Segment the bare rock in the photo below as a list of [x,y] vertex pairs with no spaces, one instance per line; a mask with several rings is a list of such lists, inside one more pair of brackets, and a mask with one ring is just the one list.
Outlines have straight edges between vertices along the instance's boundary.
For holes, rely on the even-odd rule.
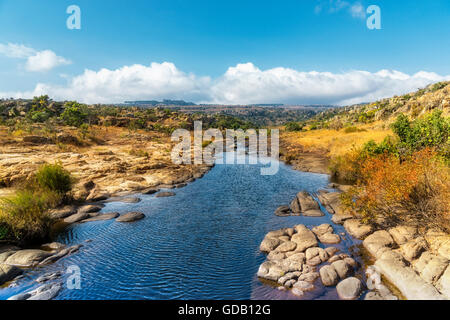
[[71,224],[79,222],[86,219],[91,218],[90,213],[84,212],[79,212],[77,213],[72,215],[64,219],[63,220],[64,223]]
[[294,228],[297,232],[291,237],[291,241],[295,242],[297,245],[296,251],[301,252],[305,251],[307,249],[312,247],[316,247],[318,244],[318,242],[314,233],[303,225],[298,225]]
[[292,211],[293,215],[300,215],[301,211],[300,205],[297,198],[294,198],[291,203],[290,206],[290,211]]
[[112,212],[114,213],[109,213],[101,214],[97,216],[82,220],[81,223],[91,222],[100,221],[105,221],[114,219],[120,216],[120,214],[116,212]]
[[381,256],[382,253],[390,248],[394,246],[394,241],[391,236],[387,231],[381,230],[375,232],[367,237],[363,242],[363,244],[366,249],[372,256],[377,257]]
[[351,277],[346,279],[339,282],[336,288],[339,296],[342,299],[349,300],[353,300],[357,298],[361,295],[363,289],[363,285],[360,280],[354,277]]
[[322,267],[321,267],[319,271],[320,276],[322,282],[324,286],[334,286],[338,283],[339,277],[335,269],[330,265],[326,265]]
[[366,225],[362,223],[359,219],[349,219],[344,222],[344,227],[350,235],[358,239],[363,239],[372,232],[373,228],[369,225]]
[[270,237],[271,236],[266,235],[266,236],[263,240],[260,246],[260,251],[268,253],[274,250],[279,246],[281,242],[279,239]]
[[77,212],[77,208],[76,207],[72,205],[68,205],[61,208],[54,209],[49,211],[51,218],[56,219],[62,219],[74,214]]
[[401,245],[413,239],[417,234],[417,228],[409,226],[398,226],[388,230],[394,241],[399,245]]
[[103,207],[103,205],[86,205],[79,208],[78,213],[93,213],[101,211]]
[[441,256],[433,254],[429,252],[424,252],[417,261],[413,262],[413,265],[420,274],[422,278],[426,281],[430,283],[434,283],[439,279],[446,269],[449,263],[447,259]]
[[284,253],[290,251],[294,251],[296,249],[297,245],[296,243],[291,241],[288,241],[281,244],[276,248],[277,250],[278,251]]
[[312,217],[320,217],[325,215],[322,211],[318,209],[319,210],[308,210],[303,212],[303,216]]
[[275,215],[278,216],[284,217],[285,216],[289,216],[290,214],[290,210],[289,206],[279,206],[275,211]]
[[22,273],[22,270],[15,266],[8,265],[4,264],[0,264],[0,286],[7,282],[12,280],[16,277]]
[[42,250],[32,249],[28,249],[26,250],[21,250],[8,257],[4,264],[13,266],[24,267],[32,267],[38,264],[47,257],[51,255],[51,253]]
[[418,238],[411,240],[410,240],[402,245],[401,246],[401,252],[405,259],[411,262],[419,257],[421,253],[425,251],[427,247],[427,243],[423,237],[418,237]]
[[156,193],[156,198],[171,197],[177,195],[173,192],[161,192],[157,194]]
[[116,221],[119,222],[132,222],[143,219],[145,218],[145,214],[144,214],[140,212],[130,212],[125,214],[124,214],[117,218]]
[[353,268],[343,260],[339,260],[334,262],[330,265],[334,268],[340,279],[344,279],[353,274]]
[[319,210],[319,205],[309,193],[305,191],[304,191],[297,193],[297,198],[300,205],[301,210],[303,213],[307,211],[314,210]]

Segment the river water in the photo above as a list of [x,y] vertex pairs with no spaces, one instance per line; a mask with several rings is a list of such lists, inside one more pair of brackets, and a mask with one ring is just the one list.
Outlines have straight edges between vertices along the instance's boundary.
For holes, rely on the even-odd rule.
[[[40,268],[26,271],[25,276],[14,285],[0,290],[0,299],[6,299],[13,295],[39,286],[34,279],[45,273],[58,271],[65,272],[70,266],[77,265],[81,272],[81,289],[68,289],[65,284],[56,299],[300,299],[289,292],[283,292],[268,284],[263,283],[255,276],[259,266],[265,259],[265,255],[259,252],[259,245],[267,232],[277,229],[302,224],[313,226],[323,223],[331,223],[329,213],[320,218],[302,217],[278,217],[273,214],[278,206],[289,203],[299,191],[304,190],[314,193],[328,185],[328,175],[298,172],[281,162],[277,175],[267,176],[260,175],[260,165],[217,165],[202,178],[181,189],[175,189],[176,196],[167,198],[157,198],[153,195],[139,195],[141,202],[133,204],[115,202],[106,204],[103,212],[116,212],[141,211],[146,214],[146,219],[130,224],[117,223],[113,220],[72,225],[54,240],[68,245],[83,244],[79,252],[62,259],[54,264]],[[322,288],[317,280],[318,289],[301,299],[332,299],[337,298],[335,288]],[[338,247],[348,253],[357,244],[347,236]],[[344,232],[343,227],[334,225],[335,232]],[[70,274],[64,274],[59,281],[66,282]]]

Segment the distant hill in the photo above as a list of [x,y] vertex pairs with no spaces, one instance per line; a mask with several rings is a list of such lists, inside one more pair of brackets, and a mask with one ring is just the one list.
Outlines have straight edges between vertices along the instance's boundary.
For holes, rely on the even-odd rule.
[[124,103],[128,105],[145,106],[191,106],[196,105],[195,103],[191,102],[187,102],[183,100],[175,100],[165,99],[162,101],[153,100],[135,101],[125,101]]

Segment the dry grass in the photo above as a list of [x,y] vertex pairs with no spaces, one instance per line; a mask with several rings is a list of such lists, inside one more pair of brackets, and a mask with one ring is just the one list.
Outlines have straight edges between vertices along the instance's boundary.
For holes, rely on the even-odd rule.
[[370,140],[373,140],[378,143],[382,141],[387,135],[392,134],[391,130],[382,129],[380,125],[372,122],[372,124],[358,126],[358,129],[363,131],[346,133],[345,129],[339,130],[322,129],[303,132],[283,132],[281,135],[281,139],[289,145],[301,145],[305,151],[312,152],[326,152],[330,158],[331,157],[342,155],[348,152],[355,147],[360,147]]

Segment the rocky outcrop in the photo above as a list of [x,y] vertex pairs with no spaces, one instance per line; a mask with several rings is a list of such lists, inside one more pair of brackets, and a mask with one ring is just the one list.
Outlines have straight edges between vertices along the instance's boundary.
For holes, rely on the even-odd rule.
[[340,298],[346,300],[353,300],[357,298],[361,295],[363,289],[363,285],[360,280],[354,277],[350,277],[350,278],[345,279],[338,283],[337,287],[337,291]]
[[297,195],[291,202],[289,206],[284,205],[277,208],[275,212],[275,215],[283,217],[292,215],[295,216],[299,216],[301,215],[311,217],[320,217],[325,215],[320,209],[319,205],[309,193],[305,191],[300,191]]
[[23,267],[32,267],[37,265],[46,258],[52,255],[51,253],[46,251],[34,249],[28,249],[26,250],[21,250],[16,252],[10,256],[6,259],[5,264],[12,266]]
[[340,242],[341,240],[339,236],[340,235],[335,234],[333,229],[331,225],[329,224],[323,224],[321,225],[313,228],[312,230],[318,238],[321,243],[328,244],[336,244]]
[[62,288],[62,284],[60,283],[52,283],[50,284],[45,284],[41,286],[36,289],[23,293],[11,297],[7,300],[50,300],[54,298],[58,295]]
[[0,264],[0,286],[7,282],[12,280],[16,277],[22,273],[22,270],[15,266],[8,265],[4,264]]
[[364,224],[358,219],[349,219],[351,220],[346,220],[344,223],[344,227],[349,234],[355,238],[359,239],[363,239],[373,231],[373,227],[369,225]]

